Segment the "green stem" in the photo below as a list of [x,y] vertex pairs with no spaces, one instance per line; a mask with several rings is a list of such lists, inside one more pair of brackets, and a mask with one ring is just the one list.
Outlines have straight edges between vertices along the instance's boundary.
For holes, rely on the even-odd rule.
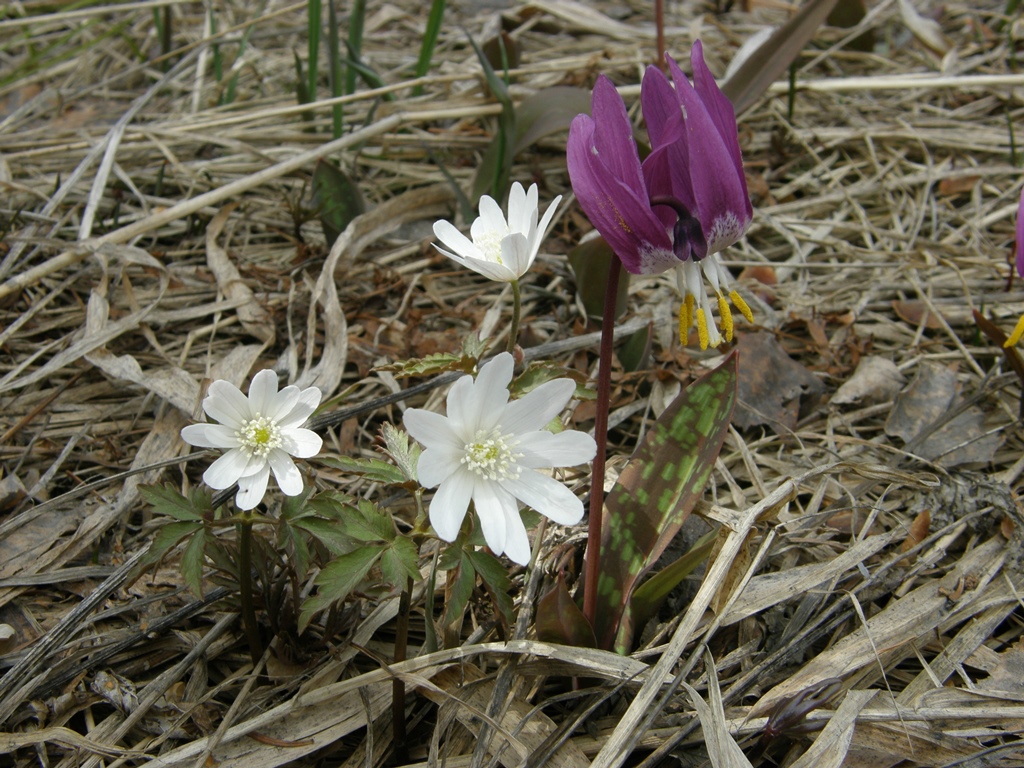
[[515,347],[518,340],[518,334],[521,316],[521,294],[518,280],[513,280],[511,283],[513,294],[513,310],[511,326],[509,334],[507,349],[508,353],[514,353]]
[[597,448],[592,470],[585,570],[583,612],[592,627],[596,627],[597,596],[603,516],[604,482],[607,447],[608,421],[610,406],[610,389],[616,305],[621,262],[616,256],[610,264],[603,308],[599,368],[596,402],[595,437]]
[[251,573],[252,567],[252,532],[253,522],[251,517],[247,515],[239,524],[239,581],[241,609],[243,625],[249,648],[250,654],[254,667],[258,664],[262,654],[262,646],[257,624],[253,598]]

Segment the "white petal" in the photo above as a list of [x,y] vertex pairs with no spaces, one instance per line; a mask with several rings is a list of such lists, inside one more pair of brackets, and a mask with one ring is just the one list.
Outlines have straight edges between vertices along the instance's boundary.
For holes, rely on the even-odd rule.
[[218,490],[228,488],[244,476],[250,475],[259,469],[260,464],[265,463],[263,459],[258,459],[256,463],[251,466],[250,458],[239,449],[232,449],[216,460],[208,467],[203,476],[204,482],[211,487]]
[[[403,415],[403,424],[410,435],[419,442],[428,448],[435,448],[448,452],[461,452],[465,446],[466,440],[455,433],[448,417],[422,409],[408,408]],[[471,381],[470,377],[466,376],[466,382]]]
[[539,386],[520,399],[510,402],[503,415],[501,424],[504,434],[520,434],[541,429],[563,410],[575,391],[575,383],[569,379],[555,379]]
[[555,434],[544,431],[537,431],[521,436],[515,450],[523,455],[516,462],[524,467],[537,468],[575,466],[592,460],[596,453],[596,443],[590,435],[576,430],[567,430]]
[[248,398],[237,388],[229,382],[222,380],[216,380],[209,385],[208,394],[202,404],[204,412],[212,419],[232,427],[239,427],[242,422],[251,418],[252,414]]
[[283,429],[300,426],[309,418],[319,405],[322,395],[321,391],[316,387],[310,387],[301,391],[297,401],[287,413],[276,419],[279,427]]
[[[436,237],[446,246],[461,256],[470,256],[476,258],[483,258],[483,252],[478,247],[449,222],[444,220],[434,222],[433,230]],[[453,258],[457,256],[438,248],[443,253]]]
[[234,428],[217,424],[205,424],[201,423],[189,425],[183,428],[181,432],[182,439],[189,444],[198,447],[228,449],[238,447],[239,441]]
[[271,398],[271,402],[266,412],[261,412],[265,416],[271,419],[281,426],[282,418],[289,414],[294,407],[298,403],[301,393],[297,386],[291,385],[285,387]]
[[506,524],[507,518],[506,511],[509,506],[512,511],[517,513],[518,508],[512,496],[502,489],[497,483],[485,480],[478,480],[473,495],[474,504],[484,538],[487,544],[496,554],[500,555],[505,551],[506,541]]
[[465,469],[451,475],[439,488],[430,504],[429,513],[430,522],[438,536],[445,541],[454,541],[458,535],[474,489],[474,476]]
[[502,260],[507,267],[515,274],[516,278],[520,277],[528,271],[537,253],[531,251],[529,242],[526,235],[516,231],[504,238],[501,242]]
[[287,496],[294,496],[300,494],[304,487],[302,476],[291,457],[281,449],[273,449],[268,454],[267,459],[278,485]]
[[302,428],[292,428],[282,431],[282,443],[281,448],[287,453],[300,458],[308,458],[314,456],[320,451],[323,442],[321,437],[311,430]]
[[508,226],[502,209],[494,199],[484,194],[480,199],[479,206],[480,215],[471,228],[471,234],[476,242],[478,233],[492,233],[503,238],[508,232]]
[[[501,422],[509,397],[508,386],[512,378],[514,362],[510,353],[502,352],[482,367],[477,376],[471,393],[464,403],[459,404],[463,409],[465,423],[475,425],[476,430],[489,431]],[[449,396],[449,415],[451,411],[451,396]]]
[[[529,233],[531,211],[529,205],[529,198],[521,183],[515,182],[510,189],[508,207],[508,227],[510,232],[518,232],[524,234]],[[533,209],[536,212],[536,185],[531,185],[531,192],[534,198]]]
[[549,205],[536,231],[536,238],[534,246],[538,251],[541,244],[546,237],[552,220],[562,198],[559,194]]
[[238,479],[239,490],[235,498],[236,505],[243,510],[254,509],[263,499],[266,492],[270,471],[269,466],[265,465],[261,471],[253,475]]
[[472,376],[467,375],[459,378],[452,386],[446,398],[446,407],[449,426],[452,432],[459,440],[462,445],[472,439],[477,428],[475,423],[468,423],[466,417],[467,413],[465,406],[474,391],[474,381]]
[[266,416],[273,412],[278,383],[277,375],[273,370],[263,369],[253,376],[249,389],[249,401],[253,412]]
[[574,525],[581,520],[584,512],[583,504],[571,491],[558,481],[534,471],[526,471],[516,479],[507,478],[500,481],[502,486],[509,492],[532,508],[561,525]]
[[520,277],[514,271],[504,264],[500,264],[496,262],[468,257],[458,261],[464,266],[492,280],[499,282],[510,282]]
[[519,512],[517,510],[506,518],[505,554],[514,562],[520,565],[526,565],[530,562],[531,550],[528,535]]
[[459,469],[461,465],[462,451],[457,452],[436,448],[427,448],[420,456],[417,465],[417,474],[419,482],[424,488],[433,488],[438,486]]

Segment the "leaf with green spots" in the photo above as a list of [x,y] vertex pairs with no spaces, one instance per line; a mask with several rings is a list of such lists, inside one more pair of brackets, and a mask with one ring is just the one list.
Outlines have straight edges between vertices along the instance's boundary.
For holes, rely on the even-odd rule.
[[654,564],[675,535],[703,492],[726,435],[736,401],[737,379],[737,357],[734,352],[721,366],[689,385],[663,413],[650,430],[606,499],[602,536],[595,633],[600,647],[626,653],[630,648],[635,628],[629,620],[626,607],[641,578]]

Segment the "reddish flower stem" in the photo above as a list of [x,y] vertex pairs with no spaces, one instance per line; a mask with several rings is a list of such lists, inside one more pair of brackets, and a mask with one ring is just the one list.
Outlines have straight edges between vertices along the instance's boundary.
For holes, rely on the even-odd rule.
[[585,571],[583,612],[592,627],[596,627],[597,587],[600,564],[604,491],[603,493],[606,459],[612,361],[616,304],[621,263],[616,256],[610,263],[603,310],[595,421],[595,439],[597,448],[592,471]]

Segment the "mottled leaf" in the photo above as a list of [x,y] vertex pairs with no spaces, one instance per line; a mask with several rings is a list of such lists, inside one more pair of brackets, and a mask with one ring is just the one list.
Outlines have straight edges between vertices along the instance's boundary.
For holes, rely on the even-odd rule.
[[602,560],[598,582],[596,634],[600,647],[626,653],[631,643],[634,629],[625,613],[625,607],[640,579],[653,565],[680,528],[704,489],[727,432],[736,400],[737,382],[737,356],[734,352],[723,364],[685,388],[653,425],[606,499],[601,551],[616,553]]
[[670,565],[653,575],[635,590],[626,607],[626,614],[631,625],[639,629],[655,616],[660,607],[671,591],[698,567],[707,560],[716,540],[716,531],[712,530],[695,543],[693,547]]
[[580,609],[569,594],[567,587],[560,572],[552,589],[540,598],[536,607],[535,627],[538,639],[544,642],[556,643],[578,647],[596,647],[596,639],[592,628]]

